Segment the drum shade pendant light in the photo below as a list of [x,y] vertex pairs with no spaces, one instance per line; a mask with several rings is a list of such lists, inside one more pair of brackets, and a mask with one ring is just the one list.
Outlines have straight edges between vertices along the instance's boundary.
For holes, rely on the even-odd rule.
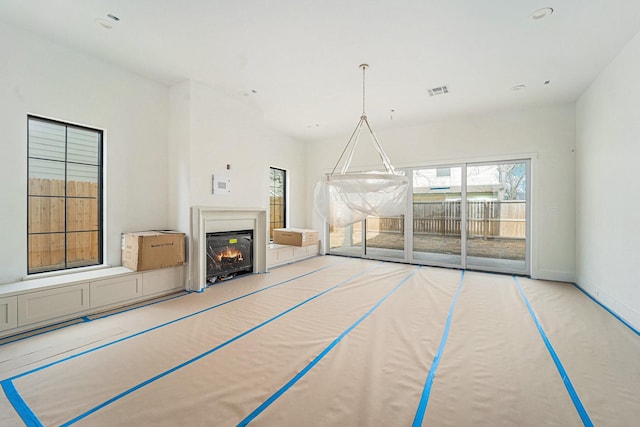
[[[325,221],[334,226],[343,226],[357,222],[368,216],[379,217],[390,217],[402,215],[407,211],[407,200],[408,178],[395,170],[374,133],[368,121],[365,108],[365,75],[368,65],[361,63],[363,87],[363,109],[362,114],[343,151],[330,174],[316,184],[314,195],[316,209]],[[375,149],[379,156],[385,171],[351,172],[349,170],[363,127],[369,132]]]

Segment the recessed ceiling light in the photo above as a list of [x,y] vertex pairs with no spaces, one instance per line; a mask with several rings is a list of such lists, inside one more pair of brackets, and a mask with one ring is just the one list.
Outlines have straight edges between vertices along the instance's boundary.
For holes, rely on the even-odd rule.
[[533,12],[529,17],[533,20],[539,20],[544,18],[552,14],[554,10],[550,7],[545,7],[537,10]]
[[96,18],[95,20],[96,24],[100,26],[105,29],[112,29],[113,27],[113,23],[103,18]]
[[526,85],[522,84],[517,84],[519,85],[514,85],[511,89],[515,91],[517,91],[522,90],[526,88]]

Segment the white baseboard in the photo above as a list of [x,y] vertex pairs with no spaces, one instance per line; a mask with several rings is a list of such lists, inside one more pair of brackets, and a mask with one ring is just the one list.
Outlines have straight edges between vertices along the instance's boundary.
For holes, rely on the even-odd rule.
[[535,279],[566,282],[572,283],[575,282],[575,272],[570,272],[554,270],[540,270],[531,273],[531,278]]
[[624,323],[628,324],[636,333],[640,334],[640,312],[634,309],[620,300],[598,287],[585,287],[575,284],[584,292],[601,305],[614,316],[618,318]]

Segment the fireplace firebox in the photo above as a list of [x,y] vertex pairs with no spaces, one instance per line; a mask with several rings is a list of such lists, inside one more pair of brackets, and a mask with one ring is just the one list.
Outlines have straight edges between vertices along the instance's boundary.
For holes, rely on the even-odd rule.
[[253,230],[238,231],[206,233],[206,252],[207,264],[206,269],[207,283],[212,284],[218,281],[226,280],[241,274],[253,273]]

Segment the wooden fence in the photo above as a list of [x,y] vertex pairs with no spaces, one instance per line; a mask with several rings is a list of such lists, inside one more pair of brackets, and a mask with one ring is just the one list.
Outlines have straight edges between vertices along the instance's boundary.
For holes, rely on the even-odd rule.
[[285,221],[284,214],[284,197],[270,196],[270,238],[273,238],[273,228],[282,228]]
[[28,266],[30,273],[65,267],[65,225],[66,227],[66,266],[92,265],[99,261],[99,222],[98,183],[73,181],[66,182],[66,199],[65,195],[65,181],[35,178],[29,178],[29,190],[28,243],[29,247]]
[[[519,238],[524,239],[526,235],[526,201],[470,200],[467,204],[467,232],[469,237],[488,237]],[[413,234],[461,235],[461,201],[440,201],[438,202],[414,202],[413,207]],[[404,218],[369,218],[367,222],[367,229],[373,231],[404,233]]]

